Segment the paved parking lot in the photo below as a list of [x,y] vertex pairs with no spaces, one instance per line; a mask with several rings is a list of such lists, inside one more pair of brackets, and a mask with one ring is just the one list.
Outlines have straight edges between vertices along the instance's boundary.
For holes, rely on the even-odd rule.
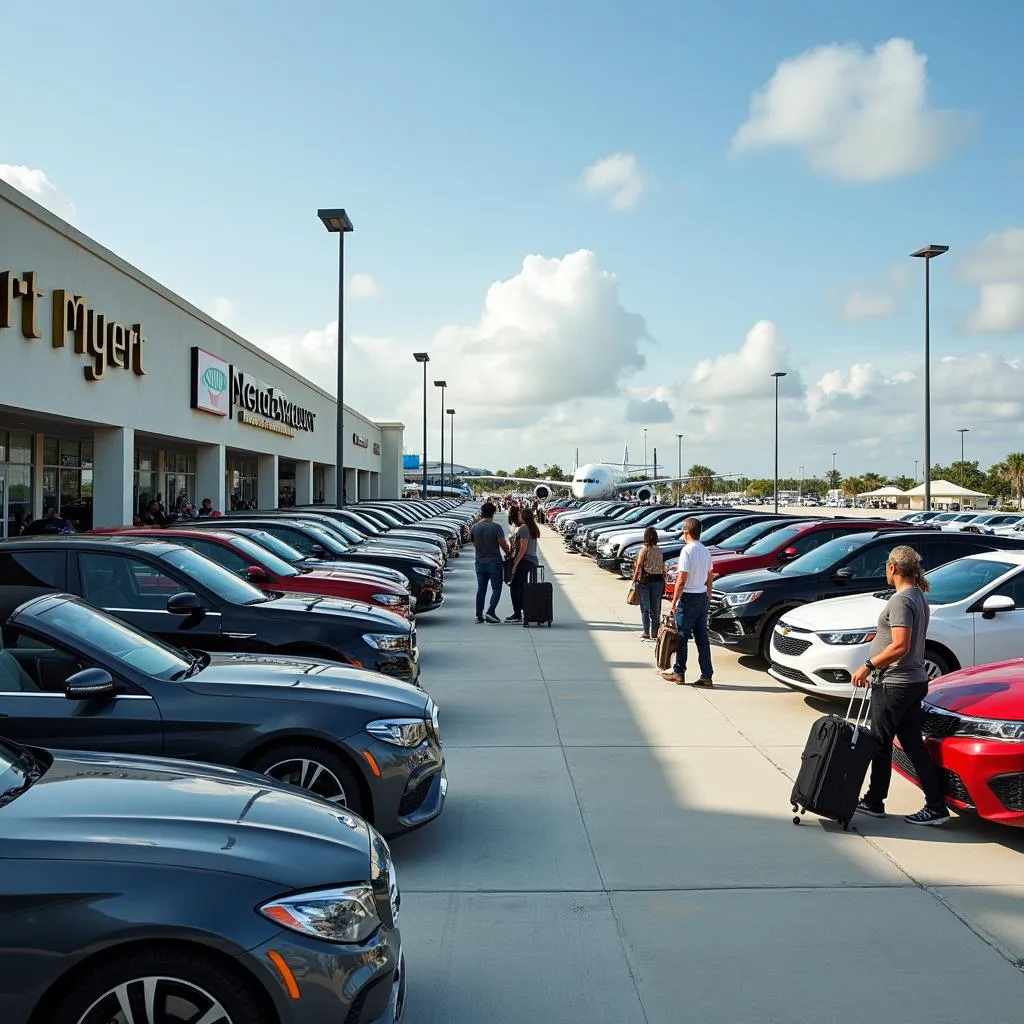
[[445,609],[420,619],[424,685],[440,704],[450,783],[447,809],[439,821],[392,844],[403,888],[403,930],[410,972],[409,1024],[552,1022],[556,1024],[674,1024],[678,1022],[860,1022],[877,1017],[902,1022],[1018,1022],[1024,988],[1024,836],[956,817],[945,829],[914,829],[899,818],[922,804],[914,787],[895,779],[887,821],[861,821],[857,833],[811,819],[794,828],[787,798],[809,725],[822,711],[745,661],[715,649],[716,688],[705,692],[666,684],[653,668],[653,648],[639,641],[638,610],[625,606],[625,585],[586,560],[563,552],[560,539],[545,528],[540,548],[555,590],[555,629],[474,624],[472,549],[454,563]]

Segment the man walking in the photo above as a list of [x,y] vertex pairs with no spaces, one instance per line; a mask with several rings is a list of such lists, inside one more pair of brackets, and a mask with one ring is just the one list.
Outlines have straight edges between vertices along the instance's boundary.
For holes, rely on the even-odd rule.
[[698,653],[700,676],[692,685],[709,688],[713,686],[713,670],[708,632],[708,615],[713,576],[711,556],[704,545],[700,543],[701,522],[692,516],[684,521],[683,530],[685,545],[680,556],[671,606],[679,636],[679,648],[672,671],[663,673],[663,678],[681,685],[685,683],[688,640],[692,634]]
[[[496,509],[494,504],[488,500],[481,508],[481,519],[472,527],[470,538],[475,550],[475,562],[477,581],[476,606],[476,623],[496,623],[500,621],[496,612],[501,593],[504,575],[502,553],[509,554],[509,547],[502,527],[493,521]],[[485,616],[484,605],[489,583],[492,591],[491,599]]]

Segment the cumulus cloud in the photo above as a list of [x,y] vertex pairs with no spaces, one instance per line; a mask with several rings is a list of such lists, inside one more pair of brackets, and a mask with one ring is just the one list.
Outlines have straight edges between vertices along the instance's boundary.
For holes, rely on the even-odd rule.
[[832,293],[832,303],[841,318],[846,322],[857,323],[868,319],[892,316],[899,311],[902,298],[910,283],[911,271],[910,267],[898,267],[890,270],[883,278],[875,280],[858,279]]
[[674,412],[669,402],[655,393],[644,398],[632,397],[627,400],[625,418],[628,423],[647,425],[670,423],[674,421]]
[[647,186],[647,177],[640,167],[635,155],[631,153],[616,153],[599,160],[584,170],[580,182],[581,187],[590,194],[607,198],[615,209],[627,209],[636,205]]
[[732,144],[737,153],[772,146],[791,146],[800,151],[814,169],[845,181],[873,182],[922,171],[948,155],[965,137],[968,122],[962,113],[931,108],[928,100],[927,57],[917,52],[912,41],[897,37],[878,44],[870,53],[856,44],[828,44],[781,62],[770,80],[752,95],[749,118],[737,131]]
[[30,168],[22,165],[0,164],[0,178],[37,202],[44,206],[59,217],[73,224],[75,220],[75,208],[65,193],[55,186],[42,170]]
[[379,294],[379,287],[377,282],[371,275],[364,273],[357,273],[350,278],[348,284],[348,294],[356,298],[365,298],[374,297]]
[[789,345],[782,338],[775,324],[766,320],[758,321],[747,333],[744,341],[738,352],[730,352],[699,362],[693,370],[684,388],[685,395],[706,404],[719,404],[742,398],[765,398],[774,396],[774,384],[770,375],[776,371],[784,371],[789,375],[780,381],[780,395],[794,395],[801,387],[799,372],[791,367]]
[[957,275],[963,280],[979,286],[978,305],[965,322],[965,329],[974,332],[1008,332],[1024,329],[1024,228],[1008,228],[1001,232],[991,234],[964,253],[957,262]]

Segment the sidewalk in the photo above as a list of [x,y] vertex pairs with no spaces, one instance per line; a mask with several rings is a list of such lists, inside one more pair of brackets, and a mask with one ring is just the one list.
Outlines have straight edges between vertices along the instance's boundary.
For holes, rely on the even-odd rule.
[[544,529],[540,550],[555,592],[556,625],[553,629],[475,624],[473,550],[455,561],[443,610],[419,618],[424,686],[439,702],[450,784],[447,809],[437,822],[392,844],[403,892],[402,924],[411,981],[407,1024],[632,1024],[892,1021],[1007,1024],[1021,1020],[1024,978],[1014,963],[1024,959],[1024,835],[958,818],[942,829],[914,829],[898,817],[921,806],[919,793],[899,779],[890,798],[891,819],[858,822],[862,835],[808,818],[794,828],[788,796],[809,725],[822,711],[733,656],[715,649],[715,690],[699,691],[665,683],[653,668],[653,648],[639,640],[639,613],[624,604],[625,585],[585,559],[564,553],[559,537]]

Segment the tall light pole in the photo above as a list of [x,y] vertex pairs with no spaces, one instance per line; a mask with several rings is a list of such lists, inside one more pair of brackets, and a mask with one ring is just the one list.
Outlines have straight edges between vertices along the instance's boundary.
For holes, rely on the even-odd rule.
[[450,408],[446,410],[450,418],[449,446],[450,450],[449,459],[449,464],[453,487],[454,485],[454,420],[455,410]]
[[337,397],[336,430],[336,507],[343,508],[345,503],[344,466],[345,432],[344,421],[344,370],[343,347],[344,313],[344,235],[354,230],[352,222],[344,209],[319,209],[318,216],[329,233],[339,233],[339,276],[337,332]]
[[774,480],[774,512],[778,513],[779,502],[778,501],[778,444],[779,428],[778,409],[779,387],[779,380],[788,374],[784,371],[776,371],[771,374],[775,381],[775,423]]
[[925,267],[924,282],[925,287],[924,294],[924,436],[924,511],[931,510],[930,404],[930,261],[948,251],[950,246],[944,245],[930,244],[910,254],[914,258],[923,258]]
[[679,496],[679,504],[682,505],[682,467],[681,444],[684,434],[677,434],[677,442],[678,450],[677,454],[678,460],[677,474],[678,478],[677,485],[677,493]]
[[959,428],[958,432],[961,438],[961,470],[960,474],[961,478],[960,483],[961,487],[965,487],[965,473],[964,450],[964,435],[968,432],[970,428]]
[[798,499],[802,506],[802,486],[805,466],[799,466],[799,478]]
[[435,380],[433,386],[441,388],[441,412],[440,419],[441,423],[440,432],[440,477],[441,497],[444,498],[444,483],[445,477],[444,460],[445,456],[444,441],[445,390],[447,386],[446,381],[442,380],[439,381]]
[[647,452],[647,428],[643,427],[644,443],[644,476],[646,479],[648,475]]
[[914,484],[916,487],[918,476],[918,472],[919,460],[914,460],[915,469],[914,474]]
[[430,358],[427,352],[414,353],[415,361],[423,364],[423,448],[422,456],[423,462],[422,470],[423,484],[423,499],[427,499],[427,364]]

